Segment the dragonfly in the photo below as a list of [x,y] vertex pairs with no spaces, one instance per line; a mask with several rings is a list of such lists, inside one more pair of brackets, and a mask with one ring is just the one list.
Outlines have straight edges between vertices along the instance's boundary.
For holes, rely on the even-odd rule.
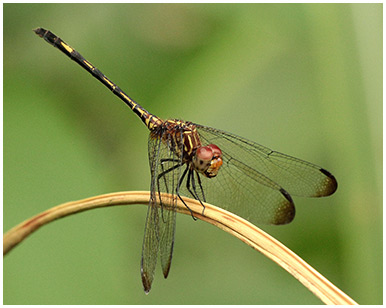
[[334,176],[324,168],[297,158],[273,150],[254,142],[225,131],[191,122],[174,119],[164,120],[150,113],[130,97],[79,53],[50,31],[42,28],[33,30],[37,35],[72,59],[102,83],[124,102],[139,117],[149,130],[148,151],[151,178],[149,204],[146,219],[141,261],[141,275],[144,290],[146,294],[150,291],[154,277],[157,260],[159,255],[164,277],[168,276],[170,269],[173,252],[176,224],[176,212],[177,200],[180,200],[195,217],[181,196],[193,198],[200,202],[203,208],[203,215],[205,209],[204,202],[209,202],[217,205],[246,219],[255,224],[267,224],[280,225],[289,223],[294,219],[295,213],[294,203],[291,196],[314,197],[330,196],[337,190],[337,182]]

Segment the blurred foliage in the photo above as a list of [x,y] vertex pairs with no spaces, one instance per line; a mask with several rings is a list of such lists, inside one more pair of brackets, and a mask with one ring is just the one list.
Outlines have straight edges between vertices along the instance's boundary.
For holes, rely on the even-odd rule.
[[[180,118],[230,131],[277,150],[321,165],[336,176],[339,186],[335,195],[322,199],[295,198],[297,216],[292,224],[280,227],[261,226],[289,247],[360,304],[382,304],[382,4],[42,4],[3,4],[4,94],[3,98],[4,142],[4,231],[37,213],[60,203],[114,191],[129,190],[148,190],[147,130],[129,109],[87,73],[32,32],[32,28],[43,27],[52,31],[77,50],[149,111],[163,118]],[[178,219],[173,263],[168,279],[164,280],[158,268],[152,291],[146,297],[142,289],[139,268],[146,207],[134,206],[91,211],[63,219],[41,229],[4,258],[4,304],[317,304],[321,302],[284,270],[229,235],[202,222],[180,215]]]

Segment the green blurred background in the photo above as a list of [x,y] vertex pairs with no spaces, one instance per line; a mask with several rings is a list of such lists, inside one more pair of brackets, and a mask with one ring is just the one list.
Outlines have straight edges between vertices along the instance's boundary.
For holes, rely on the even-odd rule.
[[[260,226],[299,255],[328,279],[361,304],[382,304],[382,4],[243,4],[118,4],[112,5],[4,4],[4,232],[31,216],[61,203],[110,192],[149,189],[149,171],[147,155],[147,129],[122,102],[73,62],[33,33],[32,28],[41,27],[48,28],[77,50],[149,111],[163,118],[180,118],[232,132],[277,150],[321,165],[335,175],[340,186],[333,196],[322,199],[295,198],[297,215],[293,223],[279,227]],[[174,258],[169,278],[165,281],[158,267],[152,290],[147,297],[143,291],[139,271],[146,207],[138,205],[89,211],[57,221],[39,230],[4,258],[4,304],[317,304],[322,303],[294,278],[274,263],[223,231],[187,216],[178,215]]]

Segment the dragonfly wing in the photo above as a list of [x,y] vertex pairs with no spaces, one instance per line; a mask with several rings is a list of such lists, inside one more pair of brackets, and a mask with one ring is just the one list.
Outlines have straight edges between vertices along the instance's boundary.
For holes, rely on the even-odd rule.
[[[214,144],[221,149],[223,156],[223,164],[216,177],[208,179],[200,174],[205,200],[241,216],[256,224],[262,223],[267,224],[282,224],[289,223],[294,218],[295,210],[290,194],[304,196],[314,197],[327,195],[333,193],[337,186],[335,178],[329,173],[320,167],[293,157],[273,151],[256,143],[226,132],[195,124],[203,145]],[[188,191],[184,190],[184,195],[190,196]]]
[[[216,177],[208,178],[198,173],[201,182],[202,190],[196,187],[196,192],[200,199],[225,209],[242,217],[256,224],[286,224],[293,220],[295,213],[295,208],[292,200],[289,194],[277,184],[260,174],[255,170],[244,164],[240,161],[233,159],[231,163],[224,163]],[[184,184],[181,188],[184,195],[191,198],[191,195]]]
[[291,195],[307,197],[319,197],[331,195],[337,190],[337,182],[334,176],[326,170],[316,165],[294,157],[274,151],[268,148],[256,143],[230,133],[204,126],[197,125],[200,136],[205,142],[214,143],[230,158],[235,158],[241,161],[246,165],[257,171],[278,184],[286,190]]
[[[181,174],[182,165],[181,160],[174,151],[169,150],[172,147],[180,147],[180,153],[182,153],[182,144],[176,145],[174,139],[169,135],[162,135],[162,131],[158,135],[151,133],[149,139],[149,158],[151,170],[151,196],[146,223],[141,266],[142,279],[145,291],[149,293],[154,276],[158,253],[159,251],[163,273],[166,279],[170,269],[173,251],[176,221],[176,205],[177,201],[176,190]],[[160,193],[168,193],[166,195]]]
[[156,181],[157,173],[158,169],[157,154],[159,152],[161,143],[160,139],[149,139],[149,158],[151,173],[151,186],[150,190],[151,192],[148,210],[146,219],[141,262],[141,275],[144,289],[147,294],[150,291],[153,280],[157,261],[160,239],[160,210],[157,204]]
[[[175,141],[171,135],[164,136],[164,141],[161,145],[159,153],[159,161],[157,181],[157,191],[168,193],[168,197],[159,197],[161,206],[161,212],[160,227],[161,231],[160,246],[160,258],[164,277],[167,278],[170,268],[172,259],[176,224],[176,205],[177,201],[176,188],[178,185],[181,174],[182,165],[181,158],[177,156],[175,152],[170,150],[171,147],[178,147],[180,148],[179,152],[182,153],[182,143],[176,145],[176,139]],[[170,210],[165,210],[167,206]]]

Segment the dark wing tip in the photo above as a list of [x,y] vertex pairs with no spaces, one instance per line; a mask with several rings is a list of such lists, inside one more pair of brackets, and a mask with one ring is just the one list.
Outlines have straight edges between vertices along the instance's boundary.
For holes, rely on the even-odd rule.
[[148,276],[146,272],[144,272],[141,268],[141,276],[144,289],[144,290],[147,295],[150,291],[151,287],[151,283],[152,283]]
[[287,224],[291,222],[294,219],[295,215],[295,207],[292,199],[288,192],[281,188],[280,190],[281,194],[286,198],[282,201],[281,205],[277,208],[274,220],[271,222],[276,225]]
[[171,264],[171,258],[169,258],[168,262],[164,268],[163,269],[163,274],[165,279],[167,278],[170,270]]
[[328,171],[322,168],[320,170],[326,177],[322,186],[322,189],[318,192],[318,196],[328,196],[333,194],[337,189],[338,185],[336,180],[334,176]]

